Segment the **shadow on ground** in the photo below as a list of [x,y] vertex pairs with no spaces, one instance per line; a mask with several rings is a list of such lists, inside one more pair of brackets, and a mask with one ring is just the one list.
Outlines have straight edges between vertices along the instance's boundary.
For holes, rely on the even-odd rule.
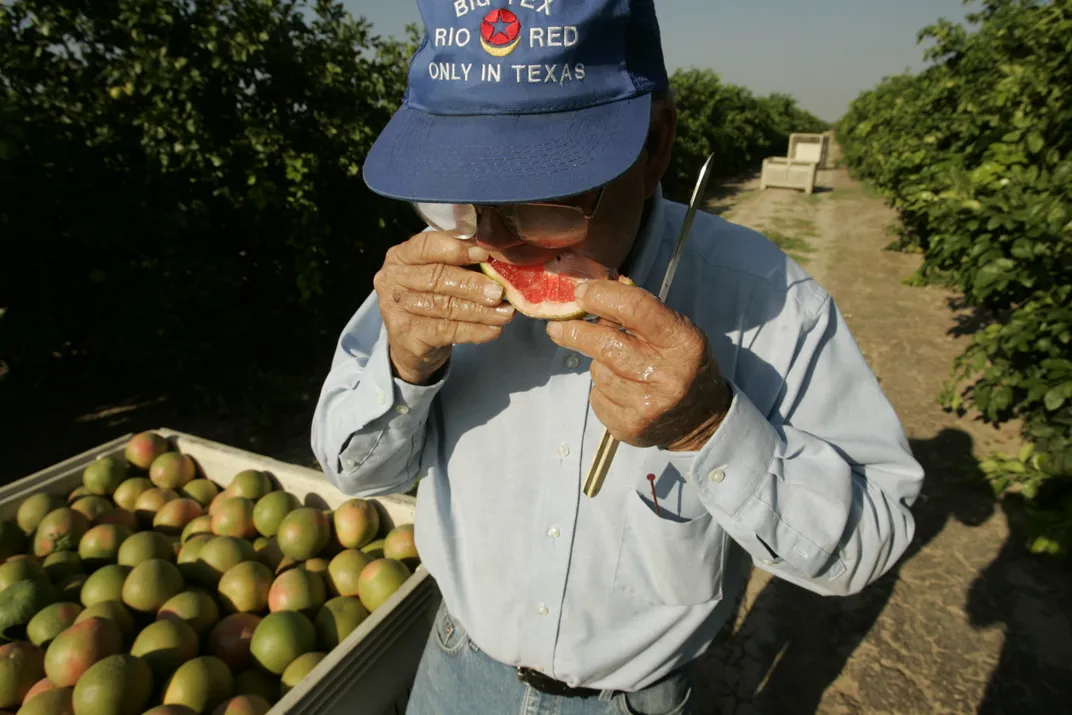
[[[968,527],[978,527],[998,509],[1007,511],[1011,532],[998,557],[973,581],[967,604],[953,602],[952,606],[966,611],[973,627],[980,628],[1000,624],[1006,632],[1003,650],[978,713],[1065,713],[1072,699],[1072,663],[1062,667],[1038,655],[1038,644],[1057,637],[1047,630],[1061,618],[1058,604],[1050,604],[1057,613],[1032,618],[1008,594],[1033,588],[1036,599],[1048,599],[1047,575],[1053,577],[1055,565],[1032,557],[1023,547],[1027,533],[1020,505],[1013,502],[998,503],[979,477],[969,434],[948,428],[929,440],[912,440],[913,451],[927,471],[926,496],[913,507],[917,528],[913,543],[901,561],[880,580],[856,596],[828,599],[775,578],[766,583],[734,635],[715,646],[708,662],[729,664],[730,681],[715,689],[717,702],[704,704],[704,713],[761,713],[765,715],[803,715],[817,712],[825,692],[844,670],[848,660],[866,638],[882,644],[883,638],[873,638],[872,630],[890,600],[902,569],[954,520]],[[897,665],[914,661],[890,652],[891,669],[877,668],[877,679],[890,678],[889,689],[880,682],[861,683],[860,693],[838,711],[920,713],[951,710],[941,696],[900,681]],[[936,640],[941,645],[942,619],[960,617],[937,609],[923,620],[932,620]],[[934,661],[927,652],[922,662]],[[713,669],[707,677],[720,678]]]
[[[1068,652],[1072,647],[1067,629],[1054,629],[1050,613],[1072,614],[1072,605],[1067,597],[1055,600],[1048,586],[1059,579],[1068,580],[1070,571],[1064,567],[1054,574],[1055,566],[1048,564],[1051,571],[1047,573],[1025,557],[1022,545],[1027,537],[1028,527],[1023,506],[1016,498],[1001,503],[1011,529],[1011,536],[997,557],[973,582],[965,609],[973,627],[980,628],[1001,624],[1006,634],[1006,641],[997,666],[989,681],[984,698],[977,712],[983,715],[1003,715],[1007,713],[1046,713],[1069,712],[1072,707],[1072,662]],[[1049,648],[1053,640],[1061,640],[1064,647]]]

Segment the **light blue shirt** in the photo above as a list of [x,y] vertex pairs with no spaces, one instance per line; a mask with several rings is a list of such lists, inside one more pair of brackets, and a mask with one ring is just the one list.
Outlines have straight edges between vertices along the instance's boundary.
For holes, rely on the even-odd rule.
[[[640,688],[705,651],[727,620],[751,563],[815,593],[838,596],[856,593],[886,572],[903,554],[915,531],[910,507],[920,492],[924,473],[910,451],[903,429],[830,296],[793,261],[759,233],[700,212],[666,303],[703,328],[734,394],[730,412],[711,440],[699,452],[679,453],[621,445],[600,494],[588,499],[580,490],[603,430],[589,405],[589,359],[552,344],[542,322],[517,316],[494,343],[455,346],[443,381],[419,388],[392,377],[386,338],[374,293],[366,300],[343,331],[312,422],[312,447],[329,479],[347,495],[374,496],[408,490],[417,478],[416,542],[425,566],[438,583],[447,606],[482,650],[502,663],[527,666],[575,686],[628,690]],[[632,279],[657,294],[686,209],[657,195],[635,251]],[[655,473],[660,515],[653,509],[648,473]]]

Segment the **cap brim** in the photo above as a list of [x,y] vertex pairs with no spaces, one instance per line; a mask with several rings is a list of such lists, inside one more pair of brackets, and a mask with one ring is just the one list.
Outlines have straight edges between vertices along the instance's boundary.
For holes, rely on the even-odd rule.
[[404,105],[395,114],[375,142],[366,159],[363,172],[366,184],[375,192],[388,197],[410,201],[469,203],[518,203],[579,194],[617,178],[633,164],[643,148],[650,121],[651,97],[646,93],[638,97],[567,112],[521,115],[476,115],[456,116],[432,115]]

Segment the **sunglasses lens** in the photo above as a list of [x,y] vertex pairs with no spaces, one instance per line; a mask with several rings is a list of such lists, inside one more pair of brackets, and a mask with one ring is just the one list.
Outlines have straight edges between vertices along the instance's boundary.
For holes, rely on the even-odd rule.
[[414,203],[415,209],[431,228],[450,233],[461,239],[470,239],[475,237],[477,229],[477,214],[475,208],[469,204],[422,203]]
[[587,221],[581,211],[571,207],[520,205],[514,207],[507,222],[515,233],[526,242],[545,248],[561,248],[579,243],[585,239],[587,232]]

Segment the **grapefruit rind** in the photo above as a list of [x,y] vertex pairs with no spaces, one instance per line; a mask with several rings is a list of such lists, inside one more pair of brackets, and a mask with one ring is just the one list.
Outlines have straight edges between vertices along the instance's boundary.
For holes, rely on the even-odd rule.
[[[504,288],[504,299],[513,306],[517,312],[534,319],[553,321],[565,321],[586,318],[589,314],[575,302],[563,303],[555,303],[551,302],[535,303],[527,300],[513,285],[487,262],[482,262],[479,266],[484,274]],[[625,285],[636,286],[635,282],[626,276],[618,276],[617,280]],[[587,281],[578,279],[577,284]]]

